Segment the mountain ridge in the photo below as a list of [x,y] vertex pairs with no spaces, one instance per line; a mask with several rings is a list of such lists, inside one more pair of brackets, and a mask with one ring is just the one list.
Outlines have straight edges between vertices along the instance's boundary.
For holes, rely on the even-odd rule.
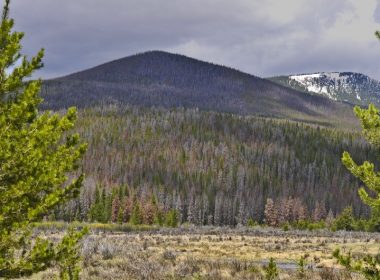
[[71,106],[76,106],[81,108],[101,104],[115,103],[148,106],[198,108],[202,110],[207,110],[248,115],[253,115],[328,123],[335,122],[340,119],[347,124],[352,122],[352,110],[349,105],[332,101],[324,97],[309,95],[265,79],[232,68],[198,60],[182,55],[159,51],[149,51],[115,60],[81,71],[54,79],[43,81],[42,94],[45,100],[43,108],[54,109],[59,109]]
[[320,95],[336,101],[348,102],[355,105],[367,106],[368,104],[373,103],[376,105],[380,105],[380,82],[364,74],[360,73],[344,71],[345,72],[320,72],[278,76],[267,78],[270,80],[279,84],[298,90],[312,94]]
[[221,64],[214,63],[209,61],[205,61],[195,58],[190,57],[179,53],[173,53],[161,50],[149,50],[147,51],[141,52],[109,61],[104,62],[94,66],[92,66],[86,69],[77,71],[74,72],[69,74],[49,79],[47,80],[65,79],[70,78],[79,74],[105,66],[125,60],[127,60],[131,58],[140,57],[153,54],[154,55],[166,55],[179,57],[188,60],[200,62],[219,67],[221,67],[234,71],[238,72],[245,75],[252,76],[260,78],[260,77],[257,76],[249,73],[244,72],[236,68]]

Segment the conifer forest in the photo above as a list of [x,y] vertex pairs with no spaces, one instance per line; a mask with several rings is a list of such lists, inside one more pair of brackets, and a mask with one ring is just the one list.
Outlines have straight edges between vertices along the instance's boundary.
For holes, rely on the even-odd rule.
[[68,221],[129,222],[134,208],[140,208],[141,223],[153,223],[154,212],[160,211],[165,213],[172,209],[178,210],[180,223],[188,222],[199,225],[246,225],[250,218],[260,223],[264,221],[264,212],[267,199],[272,199],[278,215],[286,213],[283,217],[276,217],[279,223],[308,219],[323,220],[330,211],[335,217],[348,205],[352,205],[356,216],[368,217],[369,211],[361,202],[357,194],[359,183],[341,164],[340,156],[345,150],[350,151],[358,162],[368,159],[376,161],[375,150],[366,142],[358,131],[348,131],[290,121],[201,111],[194,109],[160,109],[129,106],[105,106],[81,111],[76,131],[89,143],[88,150],[83,160],[83,168],[87,178],[78,199],[71,201],[68,206],[54,213],[54,218]]

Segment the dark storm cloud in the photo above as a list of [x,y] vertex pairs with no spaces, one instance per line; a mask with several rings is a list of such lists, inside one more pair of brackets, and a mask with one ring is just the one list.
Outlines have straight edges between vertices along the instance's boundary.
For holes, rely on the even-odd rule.
[[380,47],[373,35],[375,29],[379,27],[380,10],[376,0],[321,0],[317,1],[295,0],[280,1],[276,0],[238,0],[234,1],[222,0],[111,0],[107,1],[95,0],[14,0],[12,4],[12,17],[15,18],[17,30],[25,31],[24,50],[27,54],[33,54],[41,47],[46,48],[45,67],[39,74],[45,77],[61,75],[86,68],[104,62],[147,50],[159,49],[180,53],[201,59],[231,66],[256,75],[263,76],[292,73],[342,70],[363,72],[380,79],[377,60],[380,56]]

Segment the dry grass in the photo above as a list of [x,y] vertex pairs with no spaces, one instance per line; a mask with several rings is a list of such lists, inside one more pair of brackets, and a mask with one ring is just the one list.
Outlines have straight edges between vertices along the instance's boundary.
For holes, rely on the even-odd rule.
[[[280,279],[363,279],[356,275],[350,275],[336,266],[332,256],[332,251],[337,248],[357,254],[365,252],[376,254],[380,251],[380,235],[364,233],[301,232],[297,231],[289,232],[267,229],[255,229],[188,228],[172,230],[164,229],[157,231],[121,233],[99,233],[89,235],[83,242],[82,250],[83,258],[82,279],[205,279],[264,279],[264,273],[262,268],[270,257],[274,258],[280,267]],[[296,264],[300,257],[306,255],[308,266],[306,274],[302,278],[297,272]],[[55,271],[47,271],[36,276],[31,279],[52,279]]]

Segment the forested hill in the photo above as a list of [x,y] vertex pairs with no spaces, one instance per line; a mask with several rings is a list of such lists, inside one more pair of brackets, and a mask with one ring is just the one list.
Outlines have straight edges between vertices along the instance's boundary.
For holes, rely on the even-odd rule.
[[[284,213],[287,204],[299,214],[287,218],[290,222],[303,213],[303,217],[313,217],[317,220],[326,217],[328,210],[338,215],[346,205],[352,205],[356,214],[365,215],[368,210],[361,201],[357,193],[360,184],[341,163],[342,151],[349,151],[358,163],[367,160],[377,163],[375,149],[368,145],[359,132],[342,131],[338,129],[324,128],[289,121],[202,111],[194,109],[176,109],[172,110],[131,106],[94,108],[81,110],[76,129],[89,146],[84,159],[83,169],[87,178],[79,199],[71,202],[69,207],[56,215],[58,219],[74,220],[111,221],[112,215],[128,221],[132,205],[142,205],[148,215],[151,211],[149,202],[152,194],[165,211],[175,208],[179,211],[181,222],[200,224],[231,225],[239,223],[245,224],[249,218],[262,222],[266,198],[273,198],[279,213]],[[112,210],[118,208],[119,214]],[[318,218],[314,214],[319,211]]]
[[59,109],[74,105],[80,108],[92,106],[98,104],[116,103],[148,106],[197,108],[214,111],[236,113],[246,115],[257,115],[292,119],[313,122],[334,124],[339,123],[348,126],[355,122],[351,106],[340,102],[336,102],[320,96],[312,96],[242,72],[226,67],[204,62],[184,56],[160,51],[152,51],[117,60],[80,72],[56,79],[44,81],[42,90],[42,94],[45,100],[43,108]]

